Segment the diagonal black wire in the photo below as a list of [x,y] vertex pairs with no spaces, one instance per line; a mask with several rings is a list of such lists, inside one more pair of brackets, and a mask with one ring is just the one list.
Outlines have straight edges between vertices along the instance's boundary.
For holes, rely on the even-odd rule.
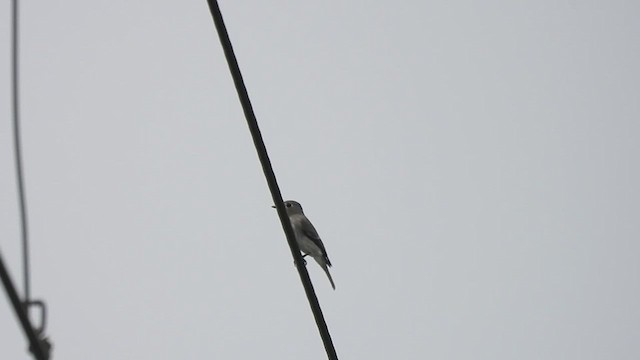
[[228,34],[218,4],[217,0],[207,0],[228,64],[252,137],[257,152],[275,205],[292,254],[323,342],[329,360],[338,360],[337,355],[321,309],[295,238],[283,201],[257,122]]
[[43,347],[44,343],[38,338],[38,335],[32,326],[26,312],[26,307],[23,307],[18,294],[5,266],[3,261],[1,251],[0,254],[0,279],[5,288],[7,294],[17,316],[23,330],[28,339],[30,345],[29,349],[37,360],[48,360],[48,353]]

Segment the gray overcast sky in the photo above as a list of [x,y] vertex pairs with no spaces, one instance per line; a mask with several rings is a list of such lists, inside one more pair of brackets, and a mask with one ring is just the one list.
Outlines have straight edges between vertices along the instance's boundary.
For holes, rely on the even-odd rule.
[[[335,293],[319,267],[310,262],[309,269],[341,359],[630,359],[640,359],[640,190],[640,4],[630,1],[460,1],[349,1],[345,2],[257,1],[221,1],[221,6],[284,197],[300,201],[325,242],[334,265]],[[323,359],[325,354],[274,210],[205,1],[65,1],[22,2],[22,96],[23,134],[32,242],[32,293],[49,305],[48,333],[55,344],[53,359],[73,360],[234,358]],[[0,159],[0,248],[18,285],[22,284],[9,107],[9,2],[0,8],[1,86]],[[3,295],[0,299],[0,358],[28,359],[25,340]]]

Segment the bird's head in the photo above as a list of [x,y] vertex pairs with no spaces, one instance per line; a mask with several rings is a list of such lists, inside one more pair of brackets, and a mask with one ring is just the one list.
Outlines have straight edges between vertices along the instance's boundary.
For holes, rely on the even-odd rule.
[[[288,214],[290,215],[294,214],[303,213],[303,210],[300,204],[300,203],[297,202],[293,200],[288,200],[284,202],[285,208]],[[272,206],[272,208],[276,208],[276,206]]]

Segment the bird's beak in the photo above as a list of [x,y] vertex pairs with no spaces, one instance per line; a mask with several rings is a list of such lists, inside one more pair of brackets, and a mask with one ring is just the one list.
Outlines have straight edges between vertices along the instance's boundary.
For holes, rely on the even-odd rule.
[[277,207],[274,205],[270,207],[275,208]]

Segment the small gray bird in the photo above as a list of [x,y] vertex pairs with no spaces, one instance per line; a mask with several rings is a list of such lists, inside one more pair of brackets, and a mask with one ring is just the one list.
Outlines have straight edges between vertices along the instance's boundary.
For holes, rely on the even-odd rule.
[[306,255],[312,256],[325,272],[334,290],[335,290],[335,285],[328,268],[332,266],[324,246],[316,230],[310,221],[304,214],[301,206],[297,201],[289,200],[284,202],[285,207],[291,223],[296,239],[298,245],[301,251]]

